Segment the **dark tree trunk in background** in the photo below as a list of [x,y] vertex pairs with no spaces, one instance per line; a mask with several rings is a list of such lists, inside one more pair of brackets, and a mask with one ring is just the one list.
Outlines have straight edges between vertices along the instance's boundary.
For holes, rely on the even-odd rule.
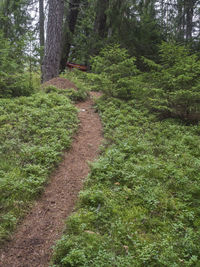
[[74,33],[78,15],[79,11],[80,5],[81,0],[70,0],[69,7],[69,12],[68,16],[65,21],[64,26],[64,30],[62,44],[62,49],[60,65],[60,70],[63,71],[65,70],[69,54]]
[[183,0],[178,0],[177,4],[178,14],[177,21],[178,39],[179,41],[183,41],[184,39],[184,7],[182,1]]
[[95,22],[94,27],[94,31],[99,37],[104,38],[108,35],[107,18],[106,12],[109,6],[109,0],[98,0],[97,2],[97,6],[96,10],[97,10]]
[[40,45],[40,61],[42,65],[42,62],[44,54],[45,37],[44,36],[44,0],[39,0],[39,29]]
[[59,75],[59,67],[61,54],[61,50],[62,28],[63,21],[64,5],[64,0],[49,0],[49,10],[48,17],[47,32],[47,36],[45,48],[45,53],[44,60],[42,68],[43,80],[43,82],[47,81]]
[[186,41],[187,41],[191,40],[192,36],[193,28],[193,19],[194,7],[195,1],[190,0],[186,0],[186,6],[185,4],[186,10],[186,37]]
[[[9,38],[9,29],[10,25],[9,24],[7,20],[3,28],[4,30],[4,32],[5,38]],[[9,16],[9,12],[10,0],[8,0],[5,2],[5,6],[4,13],[5,17],[8,17]]]

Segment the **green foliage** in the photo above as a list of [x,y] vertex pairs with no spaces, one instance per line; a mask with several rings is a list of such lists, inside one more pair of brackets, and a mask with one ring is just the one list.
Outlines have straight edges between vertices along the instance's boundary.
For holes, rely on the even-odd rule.
[[82,64],[88,64],[89,62],[89,58],[91,54],[93,49],[97,47],[102,47],[102,42],[99,41],[94,35],[94,27],[95,13],[95,9],[96,1],[92,0],[82,0],[80,6],[81,6],[78,17],[75,29],[75,32],[73,38],[71,35],[72,41],[72,43],[70,51],[69,61],[70,61]]
[[110,67],[115,64],[119,64],[124,61],[128,59],[129,57],[128,53],[126,49],[122,49],[119,45],[116,45],[112,46],[110,45],[101,50],[98,56],[92,58],[91,60],[92,66],[92,70],[96,73],[100,73],[104,72]]
[[0,31],[0,97],[12,97],[24,95],[28,96],[34,91],[32,81],[29,75],[28,71],[25,70],[25,57],[21,55],[21,49],[25,47],[25,40],[18,41],[17,44],[13,45],[11,43],[8,39],[4,38],[3,34]]
[[77,126],[76,108],[70,103],[69,99],[54,92],[47,94],[41,92],[29,97],[20,97],[16,99],[1,99],[0,102],[0,204],[0,242],[9,237],[17,222],[23,215],[29,203],[42,191],[43,187],[47,181],[49,175],[61,158],[63,150],[69,148],[71,142],[71,138]]
[[73,101],[84,101],[88,96],[87,91],[83,90],[82,89],[77,91],[78,90],[72,89],[74,88],[63,90],[64,89],[59,89],[54,86],[53,86],[49,85],[51,86],[46,86],[44,89],[45,92],[48,93],[56,92],[57,94],[66,96],[67,97]]
[[156,79],[157,83],[159,78],[161,78],[159,85],[167,92],[176,91],[180,89],[187,90],[199,83],[200,68],[200,64],[198,59],[196,55],[190,55],[188,49],[183,46],[179,46],[175,44],[171,43],[163,43],[160,48],[160,54],[162,69],[160,73],[160,77]]
[[56,86],[49,85],[51,86],[46,86],[44,87],[44,91],[47,93],[55,92],[60,95],[63,95],[69,98],[73,101],[75,102],[79,101],[83,101],[87,99],[89,95],[88,93],[90,89],[84,82],[85,78],[85,73],[82,72],[78,70],[74,70],[72,71],[68,71],[64,73],[62,73],[61,77],[65,78],[71,81],[77,88],[77,90],[73,88],[61,89],[54,87]]
[[190,122],[196,122],[200,120],[200,62],[196,54],[192,55],[191,56],[187,48],[170,43],[163,43],[160,47],[160,64],[156,63],[153,61],[143,57],[143,61],[149,67],[149,72],[145,73],[140,73],[135,65],[135,59],[128,56],[127,50],[122,49],[118,46],[110,47],[110,46],[102,50],[100,54],[92,59],[92,69],[96,73],[88,74],[88,78],[93,88],[101,88],[106,95],[124,99],[137,99],[137,104],[141,106],[143,105],[152,111],[157,113],[163,117],[177,117]]
[[33,2],[30,0],[1,0],[0,5],[0,31],[2,31],[3,32],[5,37],[9,39],[12,43],[12,44],[16,44],[17,41],[25,36],[28,30],[30,30],[31,19],[29,11],[30,6]]
[[172,118],[161,122],[145,108],[139,106],[135,100],[127,102],[114,98],[103,98],[98,100],[97,107],[102,117],[106,142],[103,153],[99,160],[92,165],[91,172],[79,197],[78,210],[67,220],[65,234],[55,247],[53,259],[54,266],[83,266],[104,267],[119,266],[197,266],[200,260],[199,201],[200,165],[199,126],[186,126]]
[[158,88],[158,90],[153,89],[150,100],[150,104],[152,108],[160,112],[165,115],[179,117],[186,120],[198,121],[200,118],[200,77],[200,62],[196,55],[190,55],[189,51],[185,47],[176,45],[172,43],[163,43],[160,48],[160,65],[156,65],[149,60],[145,60],[149,67],[150,67],[151,71],[146,77],[146,81],[151,82],[153,88]]
[[[108,95],[124,99],[128,99],[132,97],[132,92],[134,81],[134,76],[139,74],[139,70],[136,68],[135,63],[136,59],[132,57],[129,57],[128,53],[126,49],[121,49],[118,44],[114,46],[108,46],[102,50],[98,56],[92,58],[92,69],[95,73],[99,73],[99,82],[98,86],[101,86],[101,89]],[[97,78],[95,82],[98,82]]]
[[145,56],[152,59],[157,57],[157,48],[164,36],[162,36],[160,24],[158,18],[158,14],[156,17],[156,8],[154,0],[150,1],[128,1],[110,0],[110,7],[108,11],[108,19],[110,23],[110,26],[113,32],[112,36],[109,38],[119,43],[128,50],[129,54],[138,58],[141,56]]
[[146,56],[152,59],[157,57],[158,46],[164,38],[164,34],[161,34],[161,26],[156,13],[156,1],[128,1],[111,0],[107,1],[95,0],[81,1],[81,2],[81,3],[77,22],[71,48],[70,59],[73,62],[77,62],[86,64],[90,64],[90,56],[98,55],[99,51],[104,48],[108,44],[118,43],[123,47],[127,49],[131,56],[137,56],[135,57]]
[[90,89],[87,84],[86,85],[84,81],[85,79],[85,73],[75,69],[73,71],[69,71],[62,74],[62,78],[63,77],[69,80],[75,84],[77,88],[77,90],[72,89],[68,90],[68,88],[65,93],[71,100],[76,101],[83,101],[87,99],[89,95],[88,96],[88,92]]

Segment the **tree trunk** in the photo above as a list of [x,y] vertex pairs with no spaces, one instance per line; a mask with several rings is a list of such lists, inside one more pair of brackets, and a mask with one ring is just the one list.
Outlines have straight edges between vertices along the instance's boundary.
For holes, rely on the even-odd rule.
[[185,17],[184,10],[184,6],[182,0],[178,0],[177,5],[177,12],[178,10],[177,19],[177,36],[179,41],[184,41],[184,15]]
[[109,0],[98,0],[97,5],[97,10],[95,22],[94,27],[94,31],[99,37],[104,38],[108,35],[108,34],[107,19],[106,10],[108,9],[109,5]]
[[80,4],[80,0],[70,0],[69,7],[69,13],[68,18],[66,18],[64,26],[64,31],[62,43],[62,50],[61,57],[60,68],[61,72],[65,70],[70,50],[73,37],[75,29],[77,19],[79,11]]
[[193,24],[193,20],[194,6],[194,1],[190,0],[187,0],[186,3],[186,41],[188,41],[192,39]]
[[44,0],[39,0],[39,29],[40,45],[40,62],[42,65],[42,62],[44,54],[45,37],[44,36]]
[[42,68],[43,80],[43,82],[47,81],[59,75],[59,68],[61,52],[62,27],[63,22],[64,0],[49,0],[49,10],[48,17],[47,32],[47,36],[45,48],[45,53],[44,60]]
[[10,37],[9,34],[11,32],[11,28],[12,24],[10,22],[10,10],[12,9],[11,7],[10,0],[5,0],[7,1],[2,1],[2,3],[0,3],[0,30],[2,30],[4,34],[5,39]]

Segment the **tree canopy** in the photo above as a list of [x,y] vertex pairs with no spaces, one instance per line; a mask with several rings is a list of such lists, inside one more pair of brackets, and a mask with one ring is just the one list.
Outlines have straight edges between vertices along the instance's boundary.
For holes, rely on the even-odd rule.
[[[172,41],[187,46],[194,52],[198,52],[199,47],[200,29],[200,0],[172,0],[168,1],[164,0],[103,0],[60,0],[61,3],[60,14],[56,7],[52,8],[52,1],[46,1],[42,0],[36,1],[31,0],[27,1],[23,0],[2,0],[0,3],[0,28],[3,38],[6,39],[10,46],[14,45],[23,57],[31,47],[32,51],[30,54],[36,58],[33,60],[43,65],[43,76],[46,76],[45,71],[51,67],[52,73],[45,80],[55,76],[65,70],[66,62],[69,61],[90,66],[91,64],[91,56],[98,55],[99,51],[107,45],[119,44],[121,48],[126,48],[131,56],[135,56],[140,69],[145,71],[145,67],[141,58],[144,57],[159,62],[159,45],[164,41]],[[53,27],[58,38],[51,34]],[[20,45],[22,40],[25,40],[24,45]]]

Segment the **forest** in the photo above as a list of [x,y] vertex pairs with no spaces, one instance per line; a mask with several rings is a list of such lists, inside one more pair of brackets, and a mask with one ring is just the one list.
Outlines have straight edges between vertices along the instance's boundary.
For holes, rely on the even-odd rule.
[[[0,266],[19,266],[113,267],[174,266],[200,266],[200,80],[200,0],[19,0],[0,0]],[[39,264],[29,261],[27,265],[16,265],[6,254],[16,232],[34,205],[35,201],[40,200],[51,181],[52,177],[73,145],[81,128],[81,114],[88,111],[90,107],[79,104],[88,102],[93,99],[91,111],[101,119],[103,141],[98,149],[98,158],[88,160],[89,170],[79,191],[70,213],[66,215],[64,225],[50,247],[51,253],[45,263],[34,253],[34,249],[27,252],[38,258]],[[69,63],[82,65],[87,71],[68,68]],[[56,87],[55,81],[67,83],[69,88]],[[23,256],[13,255],[23,262]],[[45,205],[45,212],[52,209]],[[101,96],[92,98],[92,93]],[[87,124],[95,124],[88,119]]]

